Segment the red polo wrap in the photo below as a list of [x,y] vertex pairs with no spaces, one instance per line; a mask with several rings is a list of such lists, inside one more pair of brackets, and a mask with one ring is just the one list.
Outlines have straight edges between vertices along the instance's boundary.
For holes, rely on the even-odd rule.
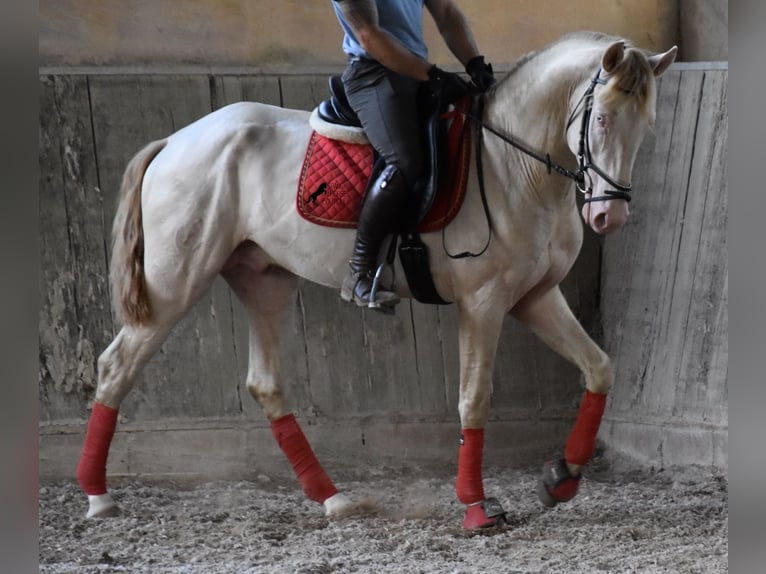
[[277,442],[287,457],[301,485],[306,496],[310,499],[321,503],[338,492],[336,488],[320,464],[293,414],[288,414],[272,422],[271,426],[272,432]]
[[575,424],[568,438],[564,453],[566,461],[572,464],[583,465],[587,464],[594,452],[596,437],[605,408],[607,395],[594,393],[586,389],[583,397]]
[[462,443],[459,448],[458,465],[458,474],[456,488],[457,497],[464,504],[472,504],[485,499],[482,477],[482,459],[484,436],[484,428],[480,429],[462,429]]
[[109,449],[116,427],[118,410],[104,405],[98,402],[94,402],[87,429],[85,442],[78,465],[76,474],[80,485],[84,492],[89,495],[100,495],[106,493],[106,465]]

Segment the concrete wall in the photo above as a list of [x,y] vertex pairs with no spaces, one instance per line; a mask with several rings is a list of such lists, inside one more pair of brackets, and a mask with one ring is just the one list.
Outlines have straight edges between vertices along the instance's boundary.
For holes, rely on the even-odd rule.
[[[127,3],[117,0],[40,0],[40,63],[45,66],[137,66],[154,69],[182,65],[256,67],[262,71],[284,73],[288,71],[315,72],[322,67],[341,65],[344,59],[340,46],[342,35],[328,0],[315,1],[293,0],[268,1],[234,0],[160,0]],[[679,41],[678,0],[623,0],[619,2],[555,0],[456,0],[470,21],[482,50],[496,66],[503,67],[528,51],[538,49],[568,32],[578,30],[596,30],[626,37],[648,49],[663,51]],[[443,66],[455,63],[429,18],[425,17],[425,26],[432,59]]]
[[604,243],[601,304],[605,348],[615,361],[616,385],[610,396],[602,437],[613,448],[658,469],[693,464],[719,470],[728,469],[728,259],[726,234],[728,214],[727,159],[728,147],[727,67],[683,69],[677,65],[663,76],[660,86],[656,132],[645,141],[637,163],[653,167],[636,170],[633,185],[636,190],[630,220],[626,228]]
[[680,0],[680,56],[685,61],[728,61],[728,0]]
[[[147,142],[175,130],[225,103],[247,99],[307,110],[327,94],[326,76],[138,75],[43,75],[40,79],[40,211],[42,278],[40,326],[40,364],[41,476],[72,476],[96,382],[96,358],[116,333],[107,281],[109,235],[121,173],[130,157]],[[304,283],[295,301],[293,322],[285,344],[286,386],[298,414],[323,457],[395,457],[398,463],[451,459],[456,453],[458,370],[455,309],[403,302],[394,318],[365,313],[341,302],[335,291]],[[110,460],[110,473],[202,473],[230,477],[247,475],[266,465],[285,464],[271,437],[265,417],[244,388],[247,353],[247,328],[240,306],[221,279],[177,328],[140,376],[121,409],[120,423]],[[499,347],[488,439],[488,460],[520,460],[534,453],[538,459],[564,439],[581,393],[579,373],[509,319]],[[599,246],[590,234],[582,256],[563,288],[587,328],[594,330],[599,276]]]

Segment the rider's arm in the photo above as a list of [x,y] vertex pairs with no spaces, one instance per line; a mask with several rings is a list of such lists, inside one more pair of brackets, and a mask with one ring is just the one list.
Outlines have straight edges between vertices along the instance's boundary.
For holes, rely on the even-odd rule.
[[425,0],[425,4],[432,16],[442,37],[450,50],[464,66],[473,58],[479,55],[479,50],[467,20],[460,10],[452,0]]
[[379,26],[377,8],[374,0],[335,0],[345,20],[352,29],[356,38],[363,49],[384,66],[395,72],[423,81],[428,80],[428,71],[431,66],[429,62],[415,55],[399,41]]

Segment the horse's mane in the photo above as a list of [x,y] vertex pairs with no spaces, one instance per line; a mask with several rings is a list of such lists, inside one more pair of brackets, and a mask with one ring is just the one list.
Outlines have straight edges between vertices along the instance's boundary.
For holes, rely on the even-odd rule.
[[644,114],[648,114],[653,107],[649,105],[652,99],[653,81],[653,72],[644,50],[635,47],[622,38],[592,31],[580,31],[567,34],[556,41],[539,50],[530,52],[522,56],[513,63],[508,73],[490,89],[490,95],[500,90],[518,74],[526,66],[553,51],[563,48],[572,43],[591,43],[596,47],[601,47],[605,49],[614,42],[622,40],[627,45],[623,61],[612,76],[614,81],[610,82],[608,89],[604,91],[600,97],[606,102],[612,102],[617,99],[629,96],[636,97],[640,108]]

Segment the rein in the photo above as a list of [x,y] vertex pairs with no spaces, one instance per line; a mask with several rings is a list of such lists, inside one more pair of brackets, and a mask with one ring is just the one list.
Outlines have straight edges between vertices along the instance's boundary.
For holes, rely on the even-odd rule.
[[[605,173],[602,169],[592,162],[589,140],[589,132],[588,128],[591,117],[594,90],[596,85],[605,85],[608,81],[600,77],[601,69],[600,67],[569,117],[566,128],[569,128],[577,116],[578,111],[582,105],[582,114],[578,150],[578,171],[572,171],[552,161],[549,153],[541,154],[519,141],[505,134],[486,124],[482,119],[483,106],[484,98],[479,99],[479,110],[477,114],[465,110],[461,110],[477,127],[477,142],[481,140],[480,135],[483,130],[488,131],[505,142],[545,165],[548,173],[555,172],[574,181],[581,192],[588,195],[593,191],[592,180],[587,171],[592,170],[608,183],[616,189],[605,191],[605,195],[585,198],[583,202],[606,201],[617,199],[631,200],[630,192],[632,188],[630,184],[626,185],[621,184]],[[478,175],[482,202],[486,204],[486,200],[483,188],[483,177]],[[477,146],[477,171],[480,171],[480,148]]]
[[[600,77],[602,69],[599,67],[586,90],[570,114],[566,127],[565,133],[575,120],[581,107],[582,111],[578,149],[578,170],[572,171],[553,161],[548,153],[543,154],[488,125],[482,120],[485,98],[482,93],[473,102],[476,112],[455,107],[455,112],[461,113],[472,121],[476,129],[476,157],[477,177],[481,201],[487,222],[488,236],[484,247],[477,253],[467,251],[452,255],[446,248],[445,229],[442,229],[442,242],[445,254],[452,259],[481,256],[487,249],[491,241],[493,227],[484,184],[482,154],[483,131],[488,131],[503,141],[545,165],[548,173],[555,172],[574,181],[579,191],[591,197],[584,197],[584,203],[622,199],[630,203],[632,184],[622,185],[592,162],[589,138],[589,126],[592,112],[594,91],[597,85],[606,85],[608,81]],[[611,190],[604,190],[604,195],[592,197],[593,185],[589,170],[593,171],[615,189]]]

